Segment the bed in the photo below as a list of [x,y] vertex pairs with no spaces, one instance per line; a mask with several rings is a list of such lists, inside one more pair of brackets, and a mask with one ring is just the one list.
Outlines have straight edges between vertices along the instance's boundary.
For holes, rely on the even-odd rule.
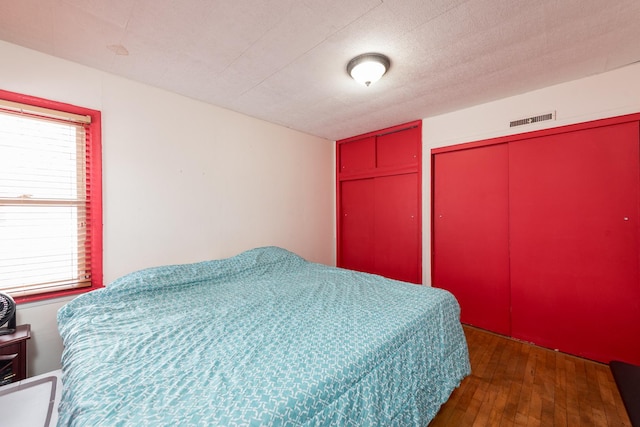
[[426,426],[470,370],[467,346],[459,319],[459,305],[453,296],[444,290],[389,280],[376,275],[350,271],[310,262],[280,247],[255,248],[228,259],[147,269],[124,276],[104,288],[77,297],[58,311],[58,327],[63,340],[62,371],[63,392],[59,408],[59,426],[188,426]]

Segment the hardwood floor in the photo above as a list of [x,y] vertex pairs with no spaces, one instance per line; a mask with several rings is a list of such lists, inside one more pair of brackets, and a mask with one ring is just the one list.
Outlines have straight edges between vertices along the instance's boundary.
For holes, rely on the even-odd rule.
[[507,338],[465,325],[464,330],[468,340],[472,372],[452,394],[448,402],[443,407],[428,427],[453,426],[457,427],[474,426],[569,426],[631,426],[630,422],[610,370],[607,365],[557,352]]

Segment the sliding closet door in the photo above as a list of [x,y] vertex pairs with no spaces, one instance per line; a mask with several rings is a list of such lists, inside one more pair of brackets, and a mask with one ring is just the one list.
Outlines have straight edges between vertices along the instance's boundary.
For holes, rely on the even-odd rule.
[[514,337],[566,352],[605,362],[615,358],[640,364],[640,345],[639,204],[639,122],[631,122],[512,142],[509,146],[509,176],[512,330]]
[[341,258],[340,267],[377,274],[404,281],[420,284],[420,237],[419,226],[420,222],[418,202],[419,198],[418,173],[348,181],[341,182]]
[[374,214],[376,221],[375,237],[377,249],[375,253],[375,273],[392,278],[413,283],[421,283],[421,278],[420,263],[421,265],[419,202],[419,177],[417,173],[406,174],[375,178],[375,188],[376,192]]
[[507,335],[510,331],[508,211],[508,144],[503,144],[436,154],[433,159],[433,204],[433,285],[453,292],[461,306],[461,318],[463,322]]
[[375,252],[375,218],[372,214],[375,206],[375,195],[374,178],[346,181],[340,182],[340,213],[339,218],[341,231],[340,236],[340,267],[359,271],[370,272],[375,264],[374,256]]

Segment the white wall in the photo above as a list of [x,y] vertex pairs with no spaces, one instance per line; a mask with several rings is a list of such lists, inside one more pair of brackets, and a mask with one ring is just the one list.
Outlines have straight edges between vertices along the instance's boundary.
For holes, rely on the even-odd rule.
[[[424,284],[431,285],[431,149],[445,146],[578,123],[609,117],[640,112],[640,62],[629,66],[598,75],[554,86],[462,110],[429,118],[423,119],[423,258]],[[556,120],[509,128],[510,121],[546,113],[556,111]]]
[[[104,244],[104,276],[106,284],[128,272],[151,266],[190,262],[227,257],[256,246],[275,245],[289,249],[312,261],[335,264],[334,210],[334,166],[332,142],[288,129],[4,42],[0,42],[0,89],[7,90],[73,104],[102,111]],[[28,344],[30,376],[58,368],[62,346],[56,323],[56,312],[69,298],[26,304],[18,306],[18,322],[32,324],[32,338]]]

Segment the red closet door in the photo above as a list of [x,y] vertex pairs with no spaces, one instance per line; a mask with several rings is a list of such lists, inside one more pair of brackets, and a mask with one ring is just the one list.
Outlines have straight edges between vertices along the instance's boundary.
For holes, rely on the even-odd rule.
[[340,231],[340,256],[338,262],[339,267],[360,271],[369,272],[374,268],[375,219],[373,215],[375,203],[374,178],[357,180],[344,181],[340,183]]
[[375,229],[375,253],[374,258],[375,268],[374,272],[389,278],[415,283],[421,283],[421,258],[420,233],[419,226],[420,222],[418,201],[420,201],[418,173],[389,176],[375,179],[375,199],[374,203]]
[[339,173],[355,173],[375,169],[376,165],[376,141],[375,137],[368,137],[344,143],[340,145],[340,156]]
[[509,197],[510,203],[512,336],[551,348],[605,362],[616,359],[640,364],[640,342],[639,207],[639,130],[637,121],[559,134],[510,143],[509,170],[510,176]]
[[377,274],[394,279],[421,284],[422,274],[421,215],[421,122],[413,122],[337,142],[338,246],[337,266]]
[[438,154],[434,155],[433,188],[433,285],[451,291],[461,304],[461,320],[466,323],[507,335],[510,331],[509,250],[508,233],[508,144],[503,144]]
[[410,166],[411,165],[418,165],[420,161],[421,128],[415,127],[401,131],[385,134],[378,137],[376,141],[377,155],[377,167],[382,168]]

